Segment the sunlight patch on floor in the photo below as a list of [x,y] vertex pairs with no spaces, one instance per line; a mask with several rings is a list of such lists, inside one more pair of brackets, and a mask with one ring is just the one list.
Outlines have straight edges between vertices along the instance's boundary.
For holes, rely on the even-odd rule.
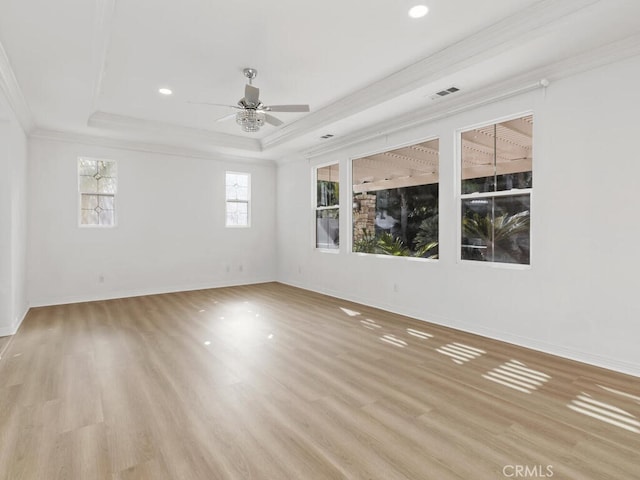
[[589,394],[582,392],[566,406],[572,410],[607,423],[624,429],[631,432],[640,434],[640,423],[635,416],[624,410],[608,403],[596,400]]
[[366,328],[373,330],[382,328],[380,324],[379,326],[374,320],[368,319],[364,319],[366,320],[360,320],[360,323]]
[[421,339],[428,339],[433,338],[433,335],[419,330],[416,330],[411,328],[407,328],[406,330],[408,334]]
[[451,358],[454,363],[461,365],[472,360],[480,357],[481,355],[486,353],[485,351],[480,349],[456,342],[440,346],[436,351]]
[[390,344],[401,348],[405,348],[408,344],[404,341],[394,336],[389,334],[390,335],[385,335],[379,338],[383,341]]
[[600,388],[611,393],[613,393],[624,397],[632,400],[639,404],[640,404],[640,397],[621,391],[608,387],[607,387],[600,385],[596,385]]
[[529,368],[523,363],[513,359],[497,367],[483,375],[483,377],[494,382],[525,393],[530,393],[539,388],[551,378],[549,375]]

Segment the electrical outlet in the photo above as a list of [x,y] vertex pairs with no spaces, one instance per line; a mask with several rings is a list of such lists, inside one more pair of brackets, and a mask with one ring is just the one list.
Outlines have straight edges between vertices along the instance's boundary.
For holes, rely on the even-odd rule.
[[238,268],[239,272],[243,272],[243,266],[241,263]]
[[395,292],[399,292],[399,288],[397,283],[394,283],[393,286],[393,291]]
[[105,282],[105,278],[103,274],[100,274],[98,277],[98,281],[99,283],[103,283]]

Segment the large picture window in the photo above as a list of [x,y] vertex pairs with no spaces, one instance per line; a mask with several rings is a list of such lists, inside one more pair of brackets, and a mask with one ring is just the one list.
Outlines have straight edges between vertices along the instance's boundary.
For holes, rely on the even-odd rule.
[[316,168],[316,199],[315,206],[316,228],[316,248],[329,249],[339,249],[339,164],[330,165]]
[[225,181],[226,217],[226,227],[250,227],[250,173],[226,172]]
[[532,162],[533,115],[523,117],[461,132],[461,259],[466,260],[520,264],[530,264],[530,223],[531,195],[533,183]]
[[439,165],[439,140],[436,139],[382,153],[372,155],[352,160],[353,196],[353,236],[352,251],[361,253],[428,258],[438,258],[439,227],[438,221]]
[[80,210],[79,215],[79,223],[81,226],[114,227],[116,222],[115,213],[115,198],[117,190],[117,170],[115,161],[78,158],[78,181]]

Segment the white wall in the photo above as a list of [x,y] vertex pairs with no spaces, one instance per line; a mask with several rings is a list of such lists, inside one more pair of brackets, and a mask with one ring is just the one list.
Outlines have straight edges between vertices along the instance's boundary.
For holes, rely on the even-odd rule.
[[[639,285],[640,262],[635,243],[640,239],[639,204],[636,193],[640,175],[637,139],[640,129],[640,90],[632,86],[640,84],[640,58],[635,58],[552,83],[546,92],[540,90],[468,111],[431,124],[396,133],[308,161],[300,158],[278,166],[278,248],[280,281],[525,346],[640,376],[640,307],[635,299]],[[344,192],[341,213],[342,244],[339,255],[313,250],[310,165],[336,160],[341,164],[341,182],[347,186],[349,158],[388,149],[436,135],[440,138],[440,261],[425,261],[348,253],[345,239],[349,228],[350,202]],[[530,110],[534,111],[534,191],[532,199],[532,264],[530,268],[512,268],[458,261],[457,226],[459,222],[455,198],[454,141],[457,129]]]
[[[276,272],[275,247],[275,165],[269,162],[246,162],[190,158],[33,138],[30,144],[30,189],[29,297],[32,305],[42,305],[259,282],[274,280]],[[117,228],[79,228],[78,223],[77,161],[80,156],[116,160],[118,164]],[[252,176],[252,228],[224,228],[224,176],[226,170],[249,172]]]
[[27,142],[26,137],[15,115],[0,97],[0,336],[14,334],[28,310],[26,291],[27,197]]

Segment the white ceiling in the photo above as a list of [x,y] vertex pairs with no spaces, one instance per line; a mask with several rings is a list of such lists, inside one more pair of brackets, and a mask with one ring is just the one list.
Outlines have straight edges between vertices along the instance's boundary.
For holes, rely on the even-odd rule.
[[[211,0],[1,0],[0,5],[0,44],[9,63],[0,61],[0,85],[32,126],[34,135],[78,135],[142,142],[198,152],[220,152],[248,157],[277,158],[294,151],[314,150],[403,119],[415,119],[446,111],[501,88],[523,86],[544,76],[552,80],[576,70],[576,58],[586,65],[606,61],[612,52],[635,52],[640,32],[640,1],[634,0],[398,0],[301,1]],[[233,109],[193,104],[189,100],[234,105],[244,94],[243,67],[255,67],[259,73],[254,83],[266,104],[309,103],[311,113],[277,113],[284,126],[266,126],[258,133],[243,133],[234,121],[215,122]],[[417,3],[426,3],[431,11],[424,19],[411,19],[406,15],[409,7]],[[432,101],[432,93],[452,85],[462,88],[457,94]],[[175,93],[167,98],[157,93],[159,86],[170,86]],[[327,132],[336,135],[328,141],[318,138]]]

